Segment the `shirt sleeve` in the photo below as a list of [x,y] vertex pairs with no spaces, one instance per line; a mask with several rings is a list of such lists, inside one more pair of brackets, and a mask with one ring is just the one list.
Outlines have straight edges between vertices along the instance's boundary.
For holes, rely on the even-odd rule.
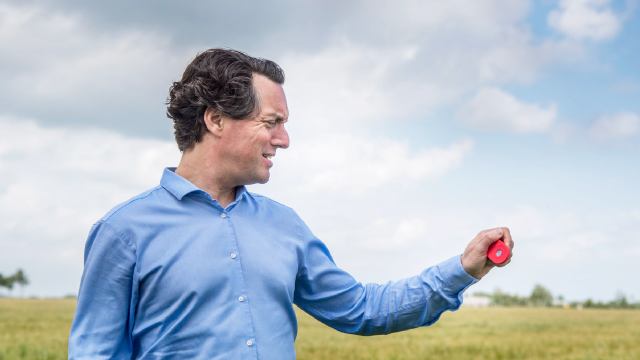
[[135,252],[108,223],[101,221],[94,225],[88,237],[85,249],[84,268],[78,297],[77,306],[70,333],[68,354],[70,359],[129,359],[132,355],[131,329],[133,322],[132,299],[134,286]]
[[445,310],[456,311],[462,303],[464,291],[479,280],[466,273],[461,264],[460,254],[435,266],[426,269],[419,275],[394,282],[383,284],[361,284],[350,275],[336,266],[326,246],[302,223],[302,233],[304,244],[304,255],[297,275],[294,299],[296,305],[323,323],[339,331],[352,334],[365,335],[387,334],[423,326],[428,326],[436,322]]

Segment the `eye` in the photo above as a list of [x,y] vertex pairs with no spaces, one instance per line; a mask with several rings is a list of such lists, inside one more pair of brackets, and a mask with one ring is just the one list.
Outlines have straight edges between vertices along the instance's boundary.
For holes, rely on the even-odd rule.
[[268,127],[274,127],[278,124],[277,123],[276,121],[265,121],[265,123],[266,123]]

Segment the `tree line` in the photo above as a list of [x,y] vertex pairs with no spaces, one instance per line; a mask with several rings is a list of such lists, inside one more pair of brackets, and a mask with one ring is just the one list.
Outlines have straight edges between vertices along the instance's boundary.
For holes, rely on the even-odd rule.
[[15,284],[19,284],[22,293],[23,287],[29,284],[28,278],[22,269],[18,269],[14,274],[8,276],[4,276],[0,273],[0,287],[5,287],[9,293],[12,291]]
[[496,289],[493,293],[479,292],[472,293],[477,297],[487,297],[491,300],[490,305],[497,306],[523,306],[546,307],[567,307],[580,309],[585,308],[628,309],[640,309],[640,302],[635,303],[628,300],[623,293],[619,292],[614,300],[607,302],[596,302],[591,299],[583,301],[566,302],[562,295],[554,299],[553,295],[548,289],[541,285],[537,284],[532,291],[531,295],[527,297],[523,297],[516,295],[511,295],[500,290]]

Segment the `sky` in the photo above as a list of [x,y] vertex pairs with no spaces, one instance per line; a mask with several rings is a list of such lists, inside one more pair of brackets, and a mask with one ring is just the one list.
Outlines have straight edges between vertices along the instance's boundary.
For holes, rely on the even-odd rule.
[[509,227],[516,244],[512,263],[487,275],[468,292],[501,290],[526,297],[537,283],[568,300],[611,300],[619,293],[640,302],[640,283],[634,279],[640,271],[640,141],[640,21],[636,1],[599,0],[335,1],[113,1],[107,2],[0,0],[0,273],[7,275],[22,267],[32,283],[23,290],[26,296],[50,297],[77,294],[83,267],[84,244],[91,225],[117,204],[158,184],[164,167],[177,166],[181,155],[172,137],[172,121],[165,116],[168,89],[198,52],[215,47],[229,47],[277,62],[285,70],[291,146],[276,153],[269,183],[249,188],[295,209],[319,238],[327,244],[337,264],[361,281],[381,283],[408,277],[464,251],[466,244],[482,230],[500,226]]

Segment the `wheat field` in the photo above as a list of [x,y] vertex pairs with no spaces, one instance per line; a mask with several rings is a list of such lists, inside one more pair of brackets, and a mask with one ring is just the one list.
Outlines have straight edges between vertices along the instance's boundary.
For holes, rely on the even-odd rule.
[[[366,359],[416,360],[421,359],[453,359],[458,360],[475,359],[558,359],[611,360],[640,359],[640,310],[572,310],[541,308],[494,308],[474,309],[464,308],[454,313],[445,313],[438,323],[433,326],[385,336],[361,337],[338,333],[298,310],[299,330],[296,348],[300,360],[341,359],[355,360]],[[17,359],[66,359],[68,335],[75,307],[75,299],[12,299],[0,298],[0,360]]]

